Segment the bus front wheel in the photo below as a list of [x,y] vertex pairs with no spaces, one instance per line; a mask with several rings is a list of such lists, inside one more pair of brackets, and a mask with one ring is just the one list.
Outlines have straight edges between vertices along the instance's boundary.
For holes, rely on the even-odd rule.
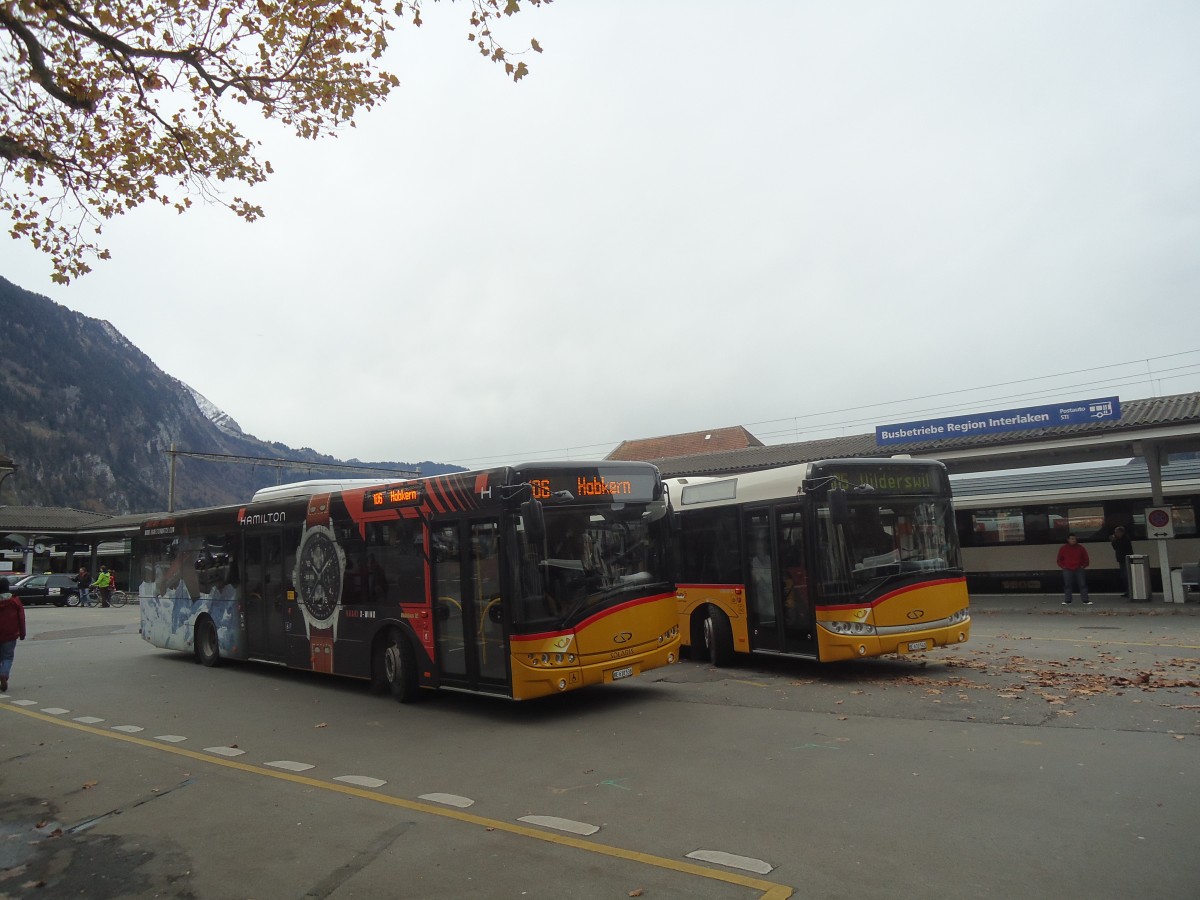
[[725,613],[717,607],[710,604],[703,625],[704,640],[709,660],[714,666],[721,667],[727,666],[732,663],[734,654],[732,628],[729,620]]
[[398,631],[392,631],[383,647],[383,679],[393,696],[401,703],[412,703],[418,698],[419,692],[417,677],[415,654],[405,635]]

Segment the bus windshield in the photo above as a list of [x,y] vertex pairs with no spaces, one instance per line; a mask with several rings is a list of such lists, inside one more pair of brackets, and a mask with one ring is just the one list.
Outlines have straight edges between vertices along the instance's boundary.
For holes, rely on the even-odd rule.
[[666,583],[665,562],[656,530],[665,526],[666,501],[660,500],[646,503],[613,504],[605,507],[544,507],[544,538],[531,540],[519,513],[514,514],[517,522],[513,546],[516,558],[509,557],[516,584],[513,628],[519,633],[569,627],[598,611],[648,593],[648,587]]
[[827,503],[818,508],[821,578],[825,596],[855,600],[897,576],[961,569],[958,546],[954,538],[953,514],[948,499],[923,497],[861,497],[851,495],[848,521],[836,523]]

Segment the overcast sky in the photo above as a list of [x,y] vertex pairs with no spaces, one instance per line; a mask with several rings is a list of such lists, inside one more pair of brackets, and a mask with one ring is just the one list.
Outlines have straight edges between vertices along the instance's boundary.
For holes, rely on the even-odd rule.
[[517,86],[472,50],[464,4],[430,4],[423,29],[399,28],[389,63],[403,83],[389,102],[336,140],[303,144],[280,128],[261,132],[276,175],[250,194],[269,214],[252,226],[215,207],[181,216],[144,207],[106,228],[114,259],[65,289],[51,284],[46,260],[24,245],[6,241],[0,275],[87,315],[108,320],[168,373],[190,384],[256,436],[349,459],[452,462],[471,467],[558,455],[601,456],[621,440],[743,424],[768,444],[874,430],[875,425],[1092,397],[1140,397],[1200,390],[1200,3],[1181,2],[636,2],[562,0],[505,22],[502,35],[512,45],[533,35],[546,49]]

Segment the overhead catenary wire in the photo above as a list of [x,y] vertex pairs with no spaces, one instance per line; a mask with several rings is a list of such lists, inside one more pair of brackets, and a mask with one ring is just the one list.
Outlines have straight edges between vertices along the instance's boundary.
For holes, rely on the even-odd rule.
[[[1148,383],[1151,396],[1158,396],[1164,383],[1200,375],[1200,348],[1067,371],[918,395],[911,397],[741,423],[767,445],[845,434],[848,429],[877,424],[879,413],[892,409],[888,416],[907,420],[979,409],[983,405],[1021,401],[1046,400],[1075,394],[1082,390],[1103,389],[1110,390]],[[600,458],[621,442],[622,438],[563,447],[497,454],[457,460],[456,464],[472,468],[553,457],[578,458]],[[1002,389],[1103,372],[1136,366],[1138,371],[996,395],[991,393]],[[1156,364],[1189,356],[1198,357],[1198,361],[1155,368]],[[916,407],[912,405],[941,398],[962,398],[945,403]],[[722,427],[708,424],[692,430]],[[878,411],[870,416],[861,415],[870,410]],[[786,423],[788,427],[770,427]]]

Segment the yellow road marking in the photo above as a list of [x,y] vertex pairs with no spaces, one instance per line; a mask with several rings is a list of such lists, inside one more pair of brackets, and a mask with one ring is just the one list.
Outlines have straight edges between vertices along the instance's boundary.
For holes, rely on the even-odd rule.
[[524,826],[382,794],[362,788],[328,782],[284,771],[278,771],[161,743],[156,741],[86,725],[4,703],[0,709],[49,723],[222,767],[338,793],[521,836],[708,879],[720,881],[763,892],[759,900],[786,900],[792,896],[794,890],[789,886],[707,868],[689,863],[604,845],[564,835],[550,833]]

